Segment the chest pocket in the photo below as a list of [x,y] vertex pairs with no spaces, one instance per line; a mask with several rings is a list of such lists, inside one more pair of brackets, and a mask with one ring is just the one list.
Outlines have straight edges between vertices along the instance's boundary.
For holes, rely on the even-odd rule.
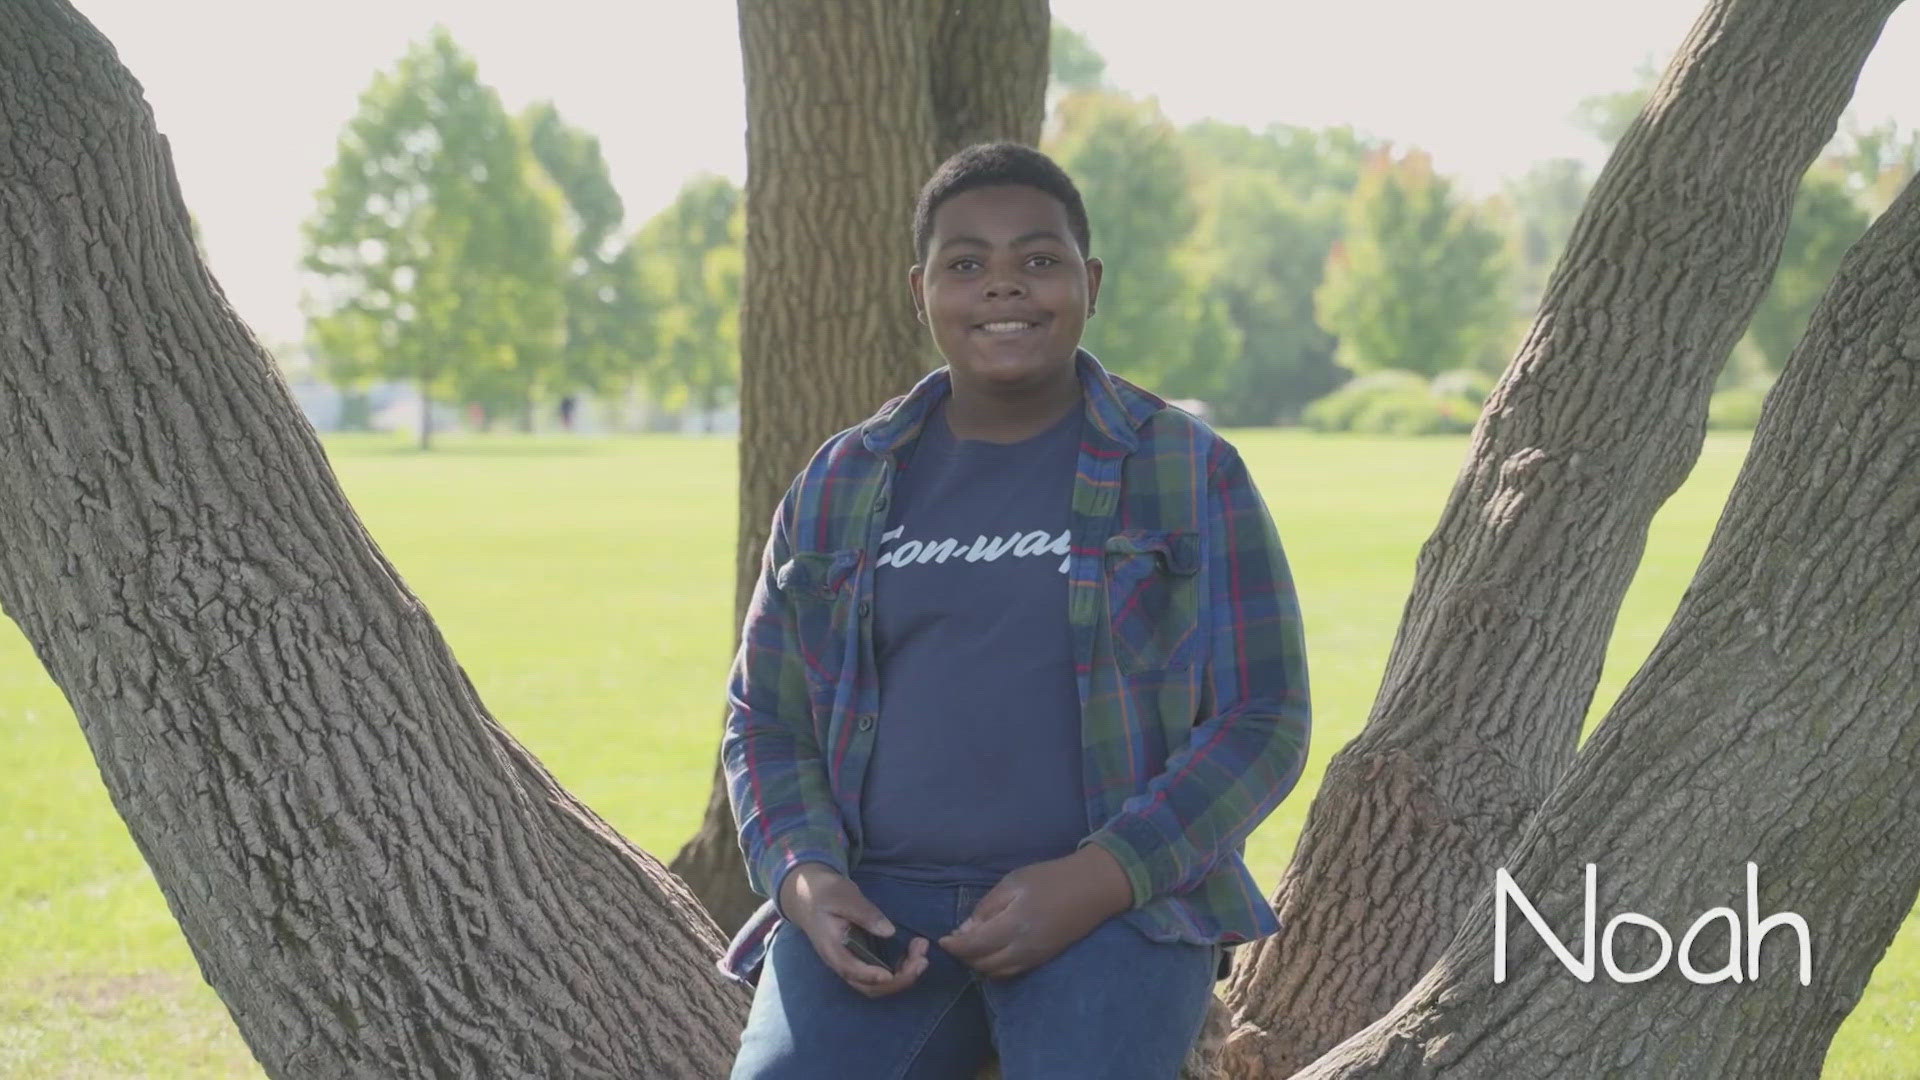
[[776,584],[792,606],[796,640],[790,644],[798,648],[817,687],[831,687],[838,679],[852,617],[853,599],[861,555],[859,548],[830,552],[798,552],[776,570]]
[[1192,667],[1200,650],[1199,534],[1195,531],[1126,530],[1109,538],[1105,546],[1108,608],[1116,656],[1123,671],[1131,673]]

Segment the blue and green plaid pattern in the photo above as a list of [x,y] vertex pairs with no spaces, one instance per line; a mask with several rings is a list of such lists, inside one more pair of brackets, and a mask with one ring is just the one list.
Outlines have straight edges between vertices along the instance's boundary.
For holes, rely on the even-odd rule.
[[[1132,882],[1135,906],[1123,916],[1154,940],[1235,944],[1275,932],[1280,924],[1243,862],[1244,839],[1298,783],[1309,746],[1310,706],[1303,633],[1291,577],[1276,528],[1236,449],[1198,420],[1107,371],[1082,349],[1076,357],[1087,417],[1072,496],[1069,608],[1080,700],[1088,837],[1114,854]],[[872,635],[873,553],[881,547],[896,450],[912,439],[951,383],[943,367],[861,424],[827,441],[778,506],[730,676],[723,762],[750,883],[762,896],[775,897],[786,874],[801,862],[818,861],[845,872],[860,854],[860,781],[872,749],[879,699]],[[779,913],[770,899],[735,936],[719,966],[729,976],[752,983]]]

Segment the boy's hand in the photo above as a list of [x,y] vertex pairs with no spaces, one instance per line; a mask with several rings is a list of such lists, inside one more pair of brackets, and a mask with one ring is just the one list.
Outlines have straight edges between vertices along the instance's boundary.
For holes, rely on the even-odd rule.
[[856,924],[883,938],[893,936],[894,926],[864,895],[854,882],[820,862],[803,863],[788,874],[781,885],[780,909],[788,920],[805,932],[821,961],[855,990],[872,999],[886,996],[910,987],[927,968],[927,939],[915,937],[897,973],[860,961],[843,944],[848,925]]
[[1037,967],[1089,933],[1108,918],[1132,907],[1132,887],[1123,869],[1110,853],[1096,844],[1087,844],[1071,855],[1022,867],[1006,875],[980,902],[955,932],[940,939],[941,947],[979,973],[994,978],[1009,978]]

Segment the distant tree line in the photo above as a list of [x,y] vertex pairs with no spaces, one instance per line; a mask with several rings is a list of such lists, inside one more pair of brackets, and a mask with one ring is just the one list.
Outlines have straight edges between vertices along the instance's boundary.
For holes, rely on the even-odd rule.
[[[1248,128],[1211,120],[1176,128],[1156,105],[1108,86],[1104,61],[1080,34],[1055,23],[1045,147],[1078,181],[1093,221],[1093,250],[1107,265],[1100,309],[1083,341],[1111,367],[1173,398],[1201,400],[1225,426],[1304,422],[1315,427],[1410,433],[1467,430],[1533,314],[1594,179],[1577,159],[1545,160],[1490,199],[1469,199],[1418,150],[1396,148],[1348,129]],[[744,234],[744,193],[724,177],[697,176],[655,217],[630,230],[598,142],[542,101],[513,117],[445,30],[437,29],[365,90],[305,229],[307,344],[326,377],[347,388],[382,379],[413,382],[426,397],[527,426],[539,405],[567,396],[600,398],[625,416],[633,406],[708,414],[736,400]],[[1775,280],[1721,380],[1715,423],[1747,427],[1845,251],[1920,163],[1920,139],[1890,127],[1849,131],[1804,178]],[[1652,88],[1650,65],[1637,88],[1587,100],[1575,118],[1609,146],[1623,134]]]

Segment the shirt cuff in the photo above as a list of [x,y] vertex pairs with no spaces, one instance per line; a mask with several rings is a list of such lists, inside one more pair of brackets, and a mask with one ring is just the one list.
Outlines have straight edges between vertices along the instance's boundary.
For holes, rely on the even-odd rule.
[[1132,892],[1130,909],[1137,909],[1151,900],[1156,894],[1144,854],[1120,831],[1110,826],[1096,831],[1081,841],[1079,846],[1097,844],[1113,856],[1127,876]]
[[822,864],[844,876],[849,872],[844,858],[838,853],[822,847],[797,846],[780,852],[779,860],[764,878],[768,883],[767,898],[772,901],[782,918],[787,918],[780,899],[785,880],[796,868],[805,863],[813,862]]

